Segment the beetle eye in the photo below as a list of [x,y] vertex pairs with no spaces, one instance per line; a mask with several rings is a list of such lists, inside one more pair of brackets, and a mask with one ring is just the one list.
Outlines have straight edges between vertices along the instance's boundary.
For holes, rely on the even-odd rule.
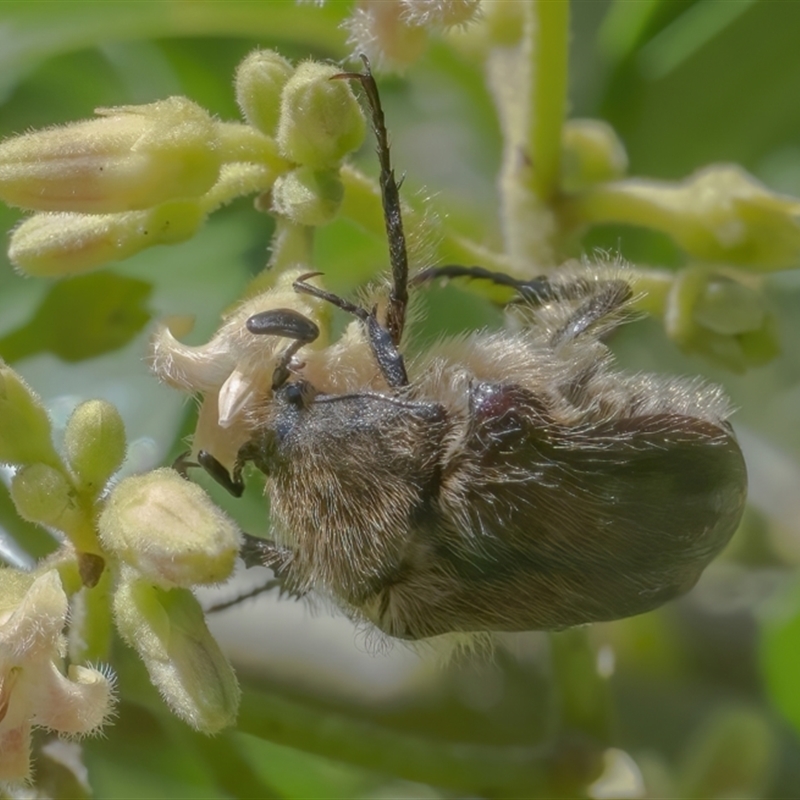
[[302,408],[307,408],[312,402],[317,393],[312,386],[307,381],[297,381],[285,385],[281,391],[281,393],[288,404]]

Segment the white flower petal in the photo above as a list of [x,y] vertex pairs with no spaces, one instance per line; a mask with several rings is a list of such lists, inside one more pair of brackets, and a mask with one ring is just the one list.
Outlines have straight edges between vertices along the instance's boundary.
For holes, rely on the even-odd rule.
[[62,632],[65,624],[68,607],[68,601],[57,570],[51,570],[36,578],[17,607],[0,627],[0,652],[8,662],[15,663],[41,657],[50,657],[59,656],[63,653],[64,643]]
[[70,666],[69,677],[63,675],[52,662],[40,673],[41,685],[28,689],[37,692],[37,699],[32,718],[34,724],[65,734],[80,735],[91,733],[99,729],[113,712],[114,702],[113,682],[106,675],[92,667]]

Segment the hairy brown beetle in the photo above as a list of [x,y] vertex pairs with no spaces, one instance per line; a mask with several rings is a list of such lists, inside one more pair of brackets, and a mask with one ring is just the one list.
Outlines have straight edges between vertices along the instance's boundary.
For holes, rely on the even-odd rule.
[[[242,468],[250,461],[265,474],[271,505],[270,539],[248,538],[244,560],[272,567],[281,586],[294,595],[315,591],[331,598],[355,618],[367,620],[392,637],[420,639],[446,633],[551,629],[643,613],[690,589],[734,533],[744,509],[747,479],[743,457],[727,419],[731,410],[722,389],[697,380],[616,371],[601,337],[623,321],[632,293],[623,268],[582,265],[565,266],[549,277],[523,281],[475,267],[446,266],[425,270],[409,281],[398,188],[391,166],[386,130],[376,85],[367,65],[364,73],[338,75],[361,82],[369,102],[381,166],[381,184],[392,271],[392,287],[383,305],[369,311],[310,283],[313,273],[294,277],[295,302],[264,297],[257,308],[248,304],[247,332],[274,347],[267,387],[247,403],[248,433],[229,472],[212,452],[199,452],[197,461],[237,497],[243,491]],[[406,365],[400,349],[410,288],[439,277],[485,278],[517,289],[524,324],[516,331],[480,332],[441,342]],[[319,329],[308,302],[329,302],[357,318],[341,341],[314,351]]]

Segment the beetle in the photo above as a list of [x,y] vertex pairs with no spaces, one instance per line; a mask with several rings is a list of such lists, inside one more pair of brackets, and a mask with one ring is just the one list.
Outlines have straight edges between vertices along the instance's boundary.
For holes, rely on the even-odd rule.
[[[295,595],[313,592],[329,597],[355,619],[366,620],[391,637],[414,640],[450,633],[556,629],[647,612],[691,588],[735,532],[743,513],[747,482],[745,462],[728,419],[732,411],[722,388],[694,379],[625,373],[616,368],[603,338],[629,317],[633,292],[623,267],[572,264],[528,281],[473,266],[446,265],[428,268],[410,278],[399,197],[377,85],[365,59],[365,71],[335,76],[360,82],[368,100],[380,163],[380,182],[391,264],[391,288],[371,310],[331,293],[315,283],[318,273],[297,274],[292,283],[299,304],[267,301],[245,320],[246,332],[282,349],[270,363],[269,388],[247,407],[248,433],[230,470],[211,452],[200,450],[196,461],[236,497],[244,490],[243,469],[248,462],[264,473],[271,506],[270,538],[247,537],[245,563],[270,566],[283,590]],[[402,348],[409,294],[434,279],[485,279],[516,290],[516,330],[480,331],[441,341],[406,363]],[[322,349],[323,368],[313,350],[320,326],[300,300],[332,304],[354,318],[346,338]]]

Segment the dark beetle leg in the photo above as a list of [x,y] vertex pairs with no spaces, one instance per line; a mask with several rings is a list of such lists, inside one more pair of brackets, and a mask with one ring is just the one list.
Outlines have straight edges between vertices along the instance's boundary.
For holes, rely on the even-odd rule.
[[386,325],[392,343],[395,347],[399,345],[403,332],[408,301],[408,262],[398,185],[391,163],[388,135],[378,89],[370,69],[369,59],[362,55],[365,69],[362,73],[343,73],[333,76],[334,79],[346,79],[359,81],[365,93],[371,114],[373,130],[377,141],[377,151],[380,167],[380,184],[385,226],[388,242],[393,285],[389,297]]
[[561,301],[572,301],[588,298],[585,304],[576,311],[574,316],[554,337],[553,343],[561,343],[579,335],[604,316],[625,304],[633,296],[629,284],[623,279],[610,279],[590,284],[578,278],[573,281],[553,282],[546,275],[527,280],[521,280],[500,272],[496,272],[477,266],[443,265],[422,270],[411,279],[411,285],[416,286],[441,278],[463,278],[487,280],[495,284],[515,289],[523,302],[535,306]]
[[202,467],[212,478],[232,495],[237,498],[241,497],[245,487],[241,476],[242,464],[238,461],[234,468],[232,476],[228,471],[214,456],[206,451],[200,450],[197,456],[198,466]]
[[463,278],[487,280],[497,285],[504,286],[515,289],[523,299],[535,305],[539,305],[556,300],[560,295],[555,291],[553,286],[545,276],[541,276],[525,281],[517,279],[504,273],[492,271],[479,266],[444,265],[425,269],[415,274],[411,280],[411,285],[416,286],[442,278]]
[[273,571],[275,578],[252,590],[230,600],[221,602],[206,609],[206,613],[221,611],[239,604],[251,598],[276,588],[280,590],[280,595],[301,598],[306,593],[291,587],[291,566],[293,555],[289,549],[281,546],[272,541],[253,536],[245,533],[243,545],[240,552],[240,556],[247,568],[266,566]]
[[338,296],[307,283],[306,280],[322,273],[312,272],[300,276],[293,284],[296,291],[310,295],[330,303],[347,313],[354,315],[364,323],[372,351],[378,365],[389,386],[396,388],[405,386],[409,383],[402,355],[398,350],[390,332],[380,324],[374,311],[370,312]]

